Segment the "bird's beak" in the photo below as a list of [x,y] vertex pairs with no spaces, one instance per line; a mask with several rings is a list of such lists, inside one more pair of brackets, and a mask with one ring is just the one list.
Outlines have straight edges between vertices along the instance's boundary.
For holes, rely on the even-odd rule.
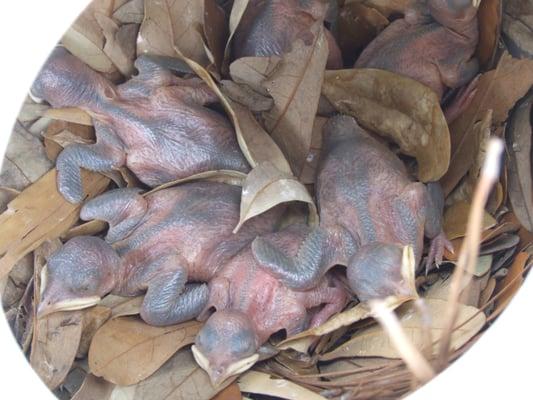
[[97,296],[92,296],[90,297],[69,299],[52,303],[44,301],[40,303],[37,310],[38,319],[56,312],[65,311],[69,311],[80,310],[94,306],[100,302],[101,298]]
[[76,298],[75,297],[69,298],[62,293],[58,292],[56,288],[49,288],[47,264],[45,265],[41,272],[41,291],[40,289],[41,300],[37,309],[37,317],[41,318],[56,312],[79,310],[91,307],[99,303],[101,299],[99,296],[92,296]]
[[259,354],[255,354],[231,364],[225,368],[212,366],[208,359],[201,352],[194,344],[192,348],[193,355],[199,366],[207,372],[207,373],[214,388],[218,387],[222,385],[233,376],[238,375],[251,368],[259,359]]

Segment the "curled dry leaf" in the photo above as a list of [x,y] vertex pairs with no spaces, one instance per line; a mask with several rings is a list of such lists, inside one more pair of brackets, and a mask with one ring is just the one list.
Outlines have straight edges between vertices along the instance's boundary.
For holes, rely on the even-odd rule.
[[250,111],[255,112],[261,112],[271,110],[274,104],[274,103],[272,98],[263,95],[257,92],[245,84],[238,84],[230,80],[223,80],[220,84],[222,92],[231,100],[245,107]]
[[[35,315],[36,311],[34,306],[34,331],[31,348],[30,363],[33,368],[50,389],[55,389],[64,381],[73,364],[80,341],[82,330],[82,311],[70,311],[52,314],[38,320]],[[34,275],[34,297],[35,305],[39,305],[41,288],[40,275],[48,257],[61,247],[61,242],[57,239],[46,243],[35,250]]]
[[473,128],[470,134],[472,136],[471,140],[475,141],[478,152],[471,167],[466,175],[460,183],[446,199],[446,204],[452,204],[458,201],[465,201],[470,202],[473,196],[474,190],[478,181],[481,169],[485,159],[487,146],[491,136],[492,114],[492,110],[487,110],[482,120],[474,124]]
[[105,230],[108,226],[106,222],[98,220],[93,220],[73,227],[66,232],[60,236],[63,241],[67,241],[74,237],[79,236],[93,236],[98,234]]
[[82,327],[83,327],[79,347],[76,356],[78,358],[84,358],[87,356],[91,342],[96,332],[111,316],[112,312],[110,308],[99,305],[86,310],[83,314]]
[[[65,233],[78,219],[81,205],[74,205],[66,201],[56,189],[56,170],[53,169],[27,188],[15,199],[8,205],[8,209],[0,216],[0,278],[8,274],[15,263],[27,254],[35,249],[44,242],[58,237]],[[109,179],[101,175],[82,170],[82,180],[86,198],[90,198],[104,191],[109,183]]]
[[48,109],[44,112],[44,116],[52,119],[64,121],[82,125],[93,126],[92,118],[89,114],[82,110],[78,108],[62,108],[58,109]]
[[72,400],[108,400],[114,387],[112,383],[108,382],[101,378],[96,377],[91,374],[87,374],[79,390],[75,394],[72,398]]
[[503,10],[503,4],[502,0],[482,0],[478,9],[479,40],[476,52],[476,56],[483,68],[490,67],[493,63],[496,52],[501,30]]
[[113,18],[122,24],[141,24],[143,20],[144,16],[144,0],[130,0],[115,11],[113,15]]
[[218,71],[221,71],[224,59],[225,48],[229,34],[228,25],[228,18],[223,8],[218,4],[217,0],[204,0],[204,15],[203,30],[206,40],[206,44],[212,55],[213,59],[212,61],[217,68]]
[[237,28],[248,5],[249,0],[234,0],[233,3],[229,19],[229,31],[228,38],[224,52],[224,58],[222,68],[222,72],[227,75],[231,54],[231,42]]
[[488,109],[493,111],[493,126],[499,128],[507,119],[509,112],[516,102],[526,94],[533,84],[533,60],[521,60],[515,59],[505,53],[501,58],[496,69],[485,73],[480,78],[477,91],[470,105],[450,126],[452,150],[450,166],[444,177],[440,181],[446,196],[452,191],[470,168],[474,162],[479,150],[478,138],[471,134],[474,124],[483,118]]
[[166,183],[155,188],[145,193],[144,196],[151,194],[155,192],[188,182],[200,180],[205,180],[209,181],[220,182],[237,186],[242,186],[243,182],[246,178],[246,174],[238,171],[224,170],[217,170],[215,171],[208,171],[196,174],[189,177],[180,179]]
[[134,24],[128,24],[120,26],[110,18],[104,14],[99,13],[95,13],[95,18],[102,30],[105,38],[104,52],[122,74],[126,77],[130,77],[134,70],[134,60],[136,56],[136,40],[139,27]]
[[531,153],[532,146],[531,141],[532,129],[531,116],[533,97],[533,92],[521,101],[511,117],[507,128],[508,178],[508,196],[514,213],[520,222],[528,231],[533,232],[533,195]]
[[447,123],[441,109],[438,97],[431,89],[411,79],[384,70],[368,69],[352,69],[339,71],[326,71],[322,92],[338,111],[354,116],[363,127],[389,138],[399,145],[403,153],[417,158],[418,164],[418,178],[424,182],[437,180],[442,177],[448,168],[450,160],[450,136]]
[[[451,240],[464,237],[466,232],[468,217],[471,205],[470,203],[464,201],[460,201],[447,208],[444,214],[443,221],[443,229],[448,239]],[[490,215],[486,211],[483,216],[482,227],[482,231],[485,231],[497,225],[497,221]]]
[[117,74],[117,69],[104,50],[106,39],[94,15],[98,8],[95,4],[91,4],[77,19],[64,35],[61,40],[62,45],[74,55],[95,70],[110,75]]
[[184,56],[202,65],[207,65],[209,61],[205,52],[203,39],[201,34],[204,16],[204,2],[195,0],[144,0],[144,18],[140,28],[137,44],[137,55],[145,53],[164,56],[175,56],[175,47],[177,47]]
[[388,19],[375,8],[369,7],[358,1],[357,2],[351,1],[344,4],[340,11],[338,19],[338,43],[343,55],[343,59],[346,65],[353,65],[360,52],[389,24]]
[[6,186],[17,190],[21,190],[37,180],[52,168],[52,164],[46,156],[42,142],[36,137],[29,133],[21,124],[17,122],[13,130],[5,155],[5,163],[0,174],[0,186]]
[[240,220],[233,232],[237,232],[246,221],[282,203],[294,201],[300,201],[309,204],[309,225],[318,225],[318,214],[312,198],[306,188],[291,175],[284,173],[276,168],[271,162],[264,162],[253,169],[248,175],[244,183],[243,187],[240,210]]
[[[307,330],[289,338],[279,343],[277,347],[281,349],[286,349],[290,348],[304,353],[313,339],[330,333],[342,327],[349,326],[356,322],[373,317],[370,308],[367,303],[360,303],[348,310],[338,314],[329,320],[324,324],[315,328]],[[412,297],[390,297],[385,299],[386,305],[392,309],[396,308],[407,301],[412,300]]]
[[292,50],[284,55],[281,59],[277,56],[271,57],[245,57],[234,62],[230,68],[233,78],[254,88],[261,87],[260,91],[268,94],[274,99],[274,105],[272,109],[261,114],[266,129],[279,146],[287,158],[294,173],[298,176],[302,169],[310,147],[314,119],[317,112],[324,72],[328,55],[328,49],[323,28],[321,23],[317,23],[310,29],[314,37],[313,41],[308,44],[299,39],[293,45]]
[[[399,358],[399,354],[381,327],[376,325],[357,331],[350,340],[331,352],[325,354],[320,358],[325,361],[340,358],[357,356],[362,357],[374,357]],[[451,342],[451,349],[457,350],[475,336],[484,325],[486,320],[485,315],[476,308],[460,304],[458,309],[457,328],[452,335]],[[401,325],[410,339],[417,347],[421,348],[425,344],[423,320],[411,301],[398,309],[398,313]],[[446,311],[448,305],[446,301],[434,299],[426,299],[425,303],[432,318],[429,328],[433,341],[439,340],[444,328]],[[438,347],[434,345],[434,353]]]
[[50,160],[55,161],[57,157],[64,147],[71,144],[76,143],[86,144],[94,142],[95,138],[94,129],[90,126],[77,124],[54,119],[49,125],[44,135],[44,145],[47,156]]
[[200,400],[209,400],[218,392],[226,386],[215,388],[211,385],[208,375],[196,363],[189,349],[183,349],[178,352],[151,376],[144,380],[133,386],[121,387],[117,386],[113,391],[110,400],[187,400],[191,399]]
[[130,316],[139,314],[142,303],[144,299],[144,296],[129,297],[125,297],[113,295],[108,295],[101,300],[100,305],[107,307],[111,309],[111,318],[117,318],[123,316]]
[[[183,56],[176,46],[175,51],[200,78],[216,93],[225,109],[231,118],[235,128],[240,148],[253,169],[248,175],[244,183],[240,220],[236,230],[247,220],[282,202],[301,201],[308,203],[311,211],[309,221],[312,225],[318,221],[316,208],[306,188],[294,177],[290,173],[290,168],[281,151],[270,137],[257,122],[249,110],[227,99],[218,87],[209,73],[197,63]],[[278,191],[273,191],[276,186]]]
[[89,353],[89,365],[91,373],[118,385],[131,385],[137,383],[151,375],[156,371],[177,351],[181,348],[192,343],[201,326],[200,322],[192,321],[177,325],[162,327],[150,326],[136,318],[117,318],[110,321],[98,330],[92,341]]
[[291,400],[298,400],[302,399],[315,400],[325,400],[325,398],[303,387],[285,379],[277,379],[273,378],[268,374],[261,372],[253,371],[249,371],[239,378],[238,383],[241,390],[243,392],[259,394]]

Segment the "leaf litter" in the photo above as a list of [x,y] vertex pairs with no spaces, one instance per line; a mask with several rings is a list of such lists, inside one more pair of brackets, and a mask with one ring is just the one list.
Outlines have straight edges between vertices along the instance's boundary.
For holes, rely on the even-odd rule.
[[[243,186],[241,218],[236,230],[247,220],[279,204],[297,202],[308,205],[309,213],[296,216],[312,225],[319,222],[312,187],[321,149],[321,127],[327,119],[317,116],[320,104],[330,103],[338,111],[354,115],[360,124],[391,141],[401,154],[415,158],[418,166],[408,165],[422,181],[440,180],[448,197],[443,224],[457,251],[464,241],[467,218],[489,135],[507,136],[508,174],[500,182],[484,215],[481,254],[474,268],[472,281],[461,295],[455,332],[451,336],[452,360],[473,344],[488,319],[496,318],[519,288],[527,269],[533,241],[530,222],[531,161],[528,141],[530,98],[513,107],[527,93],[533,81],[531,61],[496,51],[502,19],[500,0],[482,0],[480,15],[482,30],[478,54],[485,68],[472,103],[448,129],[438,100],[430,90],[411,80],[378,70],[324,71],[328,48],[321,23],[313,25],[313,42],[296,41],[284,56],[231,60],[231,40],[249,4],[249,0],[192,2],[185,0],[98,0],[85,10],[63,37],[60,43],[94,69],[117,83],[134,75],[133,61],[139,54],[148,53],[180,58],[214,90],[235,128],[240,147],[253,170],[247,175],[226,171],[212,171],[184,180],[209,179]],[[107,226],[99,220],[79,224],[79,207],[65,202],[57,192],[53,162],[63,147],[73,143],[90,143],[94,140],[91,116],[78,109],[53,109],[28,99],[21,111],[9,153],[0,176],[0,274],[8,319],[31,364],[51,389],[60,386],[75,369],[78,356],[89,372],[73,399],[210,399],[223,388],[213,388],[205,372],[195,363],[189,348],[201,324],[195,321],[164,328],[150,327],[137,317],[144,297],[124,298],[108,295],[93,309],[51,315],[38,321],[34,316],[40,290],[40,271],[52,251],[72,236],[101,234]],[[275,396],[282,398],[337,398],[345,393],[359,399],[382,395],[385,388],[399,397],[413,389],[412,376],[389,339],[387,331],[377,324],[369,304],[355,303],[323,325],[275,343],[280,350],[278,355],[257,365],[220,393],[220,398]],[[441,337],[453,269],[458,255],[445,254],[452,261],[433,273],[421,295],[427,312],[422,312],[412,298],[388,298],[387,308],[392,309],[410,339],[431,361]],[[357,54],[397,15],[404,13],[415,1],[355,0],[341,7],[337,35],[347,66],[351,66]],[[108,189],[111,179],[98,174],[82,172],[88,198]],[[517,17],[511,4],[503,22],[504,40],[522,43],[510,19]],[[120,171],[122,185],[137,185],[128,171]],[[171,182],[154,190],[177,185],[184,181]],[[428,347],[428,334],[434,346]]]

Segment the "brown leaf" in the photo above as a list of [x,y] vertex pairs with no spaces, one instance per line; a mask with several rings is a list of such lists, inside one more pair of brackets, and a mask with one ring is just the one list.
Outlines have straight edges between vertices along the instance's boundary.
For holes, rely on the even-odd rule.
[[277,379],[273,378],[268,374],[261,372],[253,371],[249,371],[239,378],[238,383],[242,392],[261,394],[269,396],[278,397],[283,399],[296,400],[304,399],[309,400],[325,400],[325,398],[305,388],[285,379]]
[[[56,189],[56,170],[53,169],[33,184],[27,188],[14,200],[8,206],[8,210],[0,215],[0,278],[6,275],[17,261],[25,255],[38,247],[42,242],[61,236],[78,220],[81,205],[74,205],[66,201]],[[109,183],[109,179],[98,174],[82,171],[82,180],[87,199],[102,192]]]
[[308,155],[307,155],[305,164],[299,179],[303,184],[314,184],[316,177],[316,170],[318,166],[322,146],[323,128],[328,119],[328,118],[317,116],[314,122],[311,143],[310,149]]
[[112,383],[108,382],[101,378],[96,377],[91,374],[87,374],[85,379],[82,385],[76,394],[72,398],[72,400],[108,400],[114,387]]
[[165,327],[156,327],[148,325],[137,318],[117,318],[110,321],[100,328],[94,337],[89,352],[89,365],[91,373],[118,385],[131,385],[137,383],[153,374],[179,349],[194,342],[195,337],[201,325],[198,321],[192,321],[177,325]]
[[117,9],[113,14],[113,18],[122,24],[127,24],[131,23],[136,24],[141,24],[143,20],[144,16],[144,0],[131,0],[126,3]]
[[140,313],[140,309],[145,296],[128,297],[124,297],[113,295],[108,295],[101,300],[100,305],[107,307],[111,309],[111,318],[117,318],[123,316],[127,316],[136,315]]
[[177,185],[192,181],[203,180],[226,183],[231,184],[237,186],[242,186],[243,182],[246,178],[246,174],[238,171],[224,170],[218,170],[214,171],[208,171],[196,174],[186,178],[184,178],[169,182],[152,189],[149,191],[143,194],[145,196],[167,188],[173,187]]
[[491,277],[488,282],[486,287],[482,290],[479,303],[480,307],[484,307],[492,297],[493,293],[495,292],[496,284],[496,280],[492,277]]
[[507,147],[508,159],[507,165],[508,169],[508,196],[514,213],[522,225],[531,232],[533,232],[533,195],[531,153],[531,138],[532,132],[531,117],[533,93],[523,100],[515,110],[509,122],[507,130],[507,137],[508,143]]
[[95,139],[94,129],[90,126],[77,124],[54,119],[50,124],[47,129],[44,136],[44,143],[47,156],[50,160],[55,161],[62,149],[68,145],[75,143],[80,143],[84,144],[93,143]]
[[238,84],[230,80],[224,80],[220,82],[221,90],[229,99],[247,108],[249,111],[256,112],[268,111],[273,108],[274,103],[273,99],[255,91],[247,85],[243,84]]
[[222,67],[222,72],[227,75],[231,54],[231,42],[237,28],[248,5],[249,0],[234,0],[233,3],[229,19],[229,33],[228,38],[224,52],[224,59]]
[[[315,328],[307,330],[289,338],[279,343],[277,347],[281,349],[286,349],[291,348],[301,352],[305,352],[309,344],[314,338],[322,336],[335,331],[340,328],[351,325],[356,322],[372,317],[372,313],[367,303],[360,303],[348,310],[338,314],[333,317],[324,324]],[[391,309],[395,309],[405,302],[410,300],[413,298],[404,298],[390,297],[384,300]]]
[[62,240],[67,241],[74,237],[79,236],[92,236],[102,232],[109,226],[106,222],[98,220],[93,220],[88,222],[81,224],[71,228],[67,232],[60,236]]
[[229,35],[228,18],[224,10],[217,4],[217,0],[204,0],[204,20],[203,27],[207,45],[214,59],[213,62],[219,72],[221,70],[224,59],[225,48]]
[[[233,121],[241,150],[252,167],[256,168],[261,160],[266,160],[259,167],[254,175],[253,187],[256,189],[248,196],[263,203],[254,204],[247,200],[243,209],[244,198],[241,202],[241,210],[251,210],[245,215],[241,213],[241,223],[250,218],[259,210],[267,211],[266,204],[276,204],[289,201],[303,201],[307,202],[310,198],[306,188],[293,177],[289,175],[290,169],[286,160],[277,146],[256,121],[247,109],[227,99],[220,90],[209,73],[197,63],[184,57],[176,46],[175,50],[178,56],[183,59],[192,70],[216,93],[225,109]],[[260,183],[268,181],[277,184],[279,191],[274,198],[270,190]],[[310,218],[311,223],[316,222],[316,208],[310,200],[311,213]],[[248,174],[244,186],[251,182],[250,174]],[[269,178],[256,182],[255,176]],[[265,174],[263,164],[270,165]],[[287,183],[288,189],[282,186]],[[243,189],[243,196],[247,195]]]
[[211,384],[208,376],[196,363],[189,349],[183,349],[177,353],[151,376],[135,385],[126,387],[116,387],[112,393],[111,400],[159,400],[163,399],[168,400],[208,400],[225,387],[214,388]]
[[59,120],[88,126],[92,126],[93,124],[92,120],[89,114],[82,110],[78,108],[61,108],[59,109],[48,109],[44,112],[44,116],[49,118]]
[[479,147],[478,139],[471,134],[474,124],[483,118],[487,110],[493,110],[493,125],[497,127],[506,121],[509,112],[516,102],[526,94],[533,84],[533,60],[522,60],[514,59],[507,54],[504,54],[495,70],[489,71],[481,76],[476,94],[471,104],[450,126],[452,150],[449,170],[440,181],[446,196],[450,193],[474,163]]
[[322,92],[338,111],[354,116],[363,127],[389,138],[399,145],[403,153],[416,157],[418,164],[418,178],[424,182],[438,180],[448,169],[450,157],[450,139],[447,123],[440,107],[439,99],[431,89],[411,79],[384,70],[366,69],[352,69],[339,71],[326,71],[325,80]]
[[4,187],[0,187],[0,213],[3,213],[7,208],[8,204],[20,194],[20,191],[13,189]]
[[478,10],[479,39],[476,52],[476,56],[483,68],[490,67],[493,63],[496,52],[501,30],[503,8],[502,5],[502,0],[482,0]]
[[388,19],[376,9],[364,5],[359,2],[346,2],[340,11],[338,19],[338,44],[342,52],[345,65],[353,65],[359,54],[389,23]]
[[266,60],[262,57],[245,57],[234,62],[230,68],[234,79],[235,64],[246,65],[249,72],[256,73],[263,70],[267,66],[268,75],[256,75],[249,81],[244,81],[242,74],[238,80],[253,87],[260,81],[260,87],[274,99],[274,106],[271,110],[261,113],[266,129],[282,150],[289,161],[293,172],[298,176],[301,171],[310,147],[313,124],[318,105],[323,77],[328,55],[327,43],[321,23],[317,23],[311,28],[314,38],[311,44],[307,44],[299,38],[293,45],[292,50],[284,55],[275,69],[270,68],[278,61],[279,57],[270,57]]
[[507,275],[497,284],[496,289],[497,293],[501,295],[496,302],[496,309],[493,314],[499,315],[507,306],[521,286],[522,286],[524,269],[530,257],[530,254],[522,252],[517,254],[512,265],[511,266]]
[[87,356],[91,342],[97,330],[110,318],[112,313],[110,308],[98,305],[83,312],[82,328],[83,326],[79,347],[76,356],[78,358],[84,358]]
[[[375,357],[396,358],[400,357],[395,347],[390,341],[387,333],[378,325],[358,330],[350,340],[331,352],[325,354],[320,358],[325,361],[338,358],[358,356],[363,357]],[[452,335],[451,342],[451,349],[457,350],[470,340],[484,325],[486,319],[484,313],[479,313],[477,308],[460,304],[458,308],[457,328]],[[425,344],[423,320],[412,303],[407,303],[398,310],[400,322],[404,330],[413,343],[419,348]],[[432,318],[429,328],[433,342],[439,338],[445,327],[446,309],[448,305],[447,301],[426,298],[425,303]],[[435,344],[434,352],[439,348]],[[464,322],[473,317],[468,323]]]
[[240,211],[240,220],[233,232],[237,232],[246,221],[282,203],[296,201],[300,201],[309,204],[309,225],[318,225],[318,214],[312,198],[306,188],[291,175],[278,170],[271,162],[265,162],[255,167],[248,175],[244,183],[243,187]]
[[234,383],[229,386],[216,395],[212,400],[238,400],[242,399],[242,395],[238,384]]
[[[54,389],[62,383],[70,370],[75,358],[82,332],[82,311],[69,311],[49,315],[39,319],[34,316],[35,325],[30,358],[30,363],[33,368],[50,389]],[[57,240],[45,243],[35,251],[34,288],[35,306],[39,305],[41,288],[40,275],[47,258],[61,246],[61,241]],[[34,315],[36,311],[34,306]]]
[[[443,229],[448,239],[451,240],[465,236],[470,208],[471,205],[466,202],[462,201],[454,204],[445,211],[443,219]],[[482,230],[485,231],[495,226],[497,222],[491,215],[485,212],[483,217],[482,226]]]
[[205,52],[203,39],[201,34],[204,15],[204,6],[203,1],[191,0],[144,0],[144,19],[140,28],[137,44],[137,54],[146,53],[165,56],[175,56],[174,46],[178,47],[185,57],[189,58],[202,65],[207,65],[209,61]]
[[138,25],[130,24],[119,26],[110,18],[104,14],[99,13],[95,13],[95,18],[102,30],[105,38],[104,52],[123,75],[129,79],[134,71],[134,60],[136,56],[136,44],[137,34],[139,29]]
[[52,164],[46,156],[42,142],[36,137],[32,135],[18,122],[12,132],[5,155],[5,163],[0,174],[0,186],[5,186],[17,190],[21,190],[37,180],[52,168]]
[[88,7],[77,19],[64,35],[60,42],[74,55],[95,70],[107,74],[115,74],[117,69],[111,60],[104,52],[105,38],[103,33],[94,16],[95,11],[98,10],[93,4]]

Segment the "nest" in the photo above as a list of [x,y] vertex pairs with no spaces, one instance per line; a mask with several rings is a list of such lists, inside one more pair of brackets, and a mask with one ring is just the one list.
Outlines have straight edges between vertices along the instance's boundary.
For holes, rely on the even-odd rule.
[[[96,307],[35,318],[42,285],[41,273],[48,257],[70,238],[82,235],[103,235],[107,226],[100,221],[79,222],[79,206],[66,202],[56,190],[55,160],[64,147],[74,143],[94,143],[93,119],[81,109],[54,109],[28,98],[17,119],[0,177],[0,277],[3,307],[13,333],[30,363],[49,388],[61,399],[102,398],[160,399],[187,398],[210,399],[266,398],[397,399],[419,387],[467,351],[506,307],[528,272],[533,240],[533,203],[531,199],[531,115],[533,70],[531,33],[523,31],[521,15],[533,13],[531,2],[507,1],[504,14],[501,1],[481,0],[478,13],[480,37],[476,55],[482,67],[473,101],[449,127],[436,97],[430,88],[396,75],[373,69],[324,70],[323,23],[312,26],[312,41],[298,40],[285,55],[230,63],[230,40],[246,1],[182,1],[124,0],[95,2],[75,22],[60,42],[73,54],[114,83],[127,81],[135,72],[134,61],[141,52],[174,58],[174,66],[204,80],[220,97],[219,113],[225,113],[233,124],[243,152],[254,168],[245,181],[239,174],[207,174],[196,179],[215,179],[247,186],[241,223],[282,202],[293,202],[286,222],[317,219],[313,196],[314,177],[321,148],[321,132],[328,115],[338,112],[353,114],[366,128],[379,132],[400,155],[410,171],[424,181],[440,180],[446,194],[444,230],[457,251],[446,253],[442,266],[415,275],[413,261],[406,257],[404,266],[420,298],[389,298],[380,302],[360,303],[355,301],[324,325],[288,339],[279,334],[270,338],[273,356],[256,364],[251,370],[215,389],[191,356],[190,346],[202,324],[194,321],[167,327],[150,327],[137,316],[143,298],[105,297]],[[325,19],[335,34],[347,68],[381,31],[415,2],[340,1],[335,28]],[[117,187],[143,186],[130,171],[124,168],[106,175],[84,172],[82,177],[88,198]],[[293,121],[299,121],[298,134],[305,139],[296,145],[282,138],[279,131],[290,132]],[[489,138],[500,137],[506,141],[505,158],[500,162]],[[292,173],[300,160],[305,160],[297,175]],[[315,110],[306,106],[314,98]],[[263,76],[250,77],[251,69]]]

